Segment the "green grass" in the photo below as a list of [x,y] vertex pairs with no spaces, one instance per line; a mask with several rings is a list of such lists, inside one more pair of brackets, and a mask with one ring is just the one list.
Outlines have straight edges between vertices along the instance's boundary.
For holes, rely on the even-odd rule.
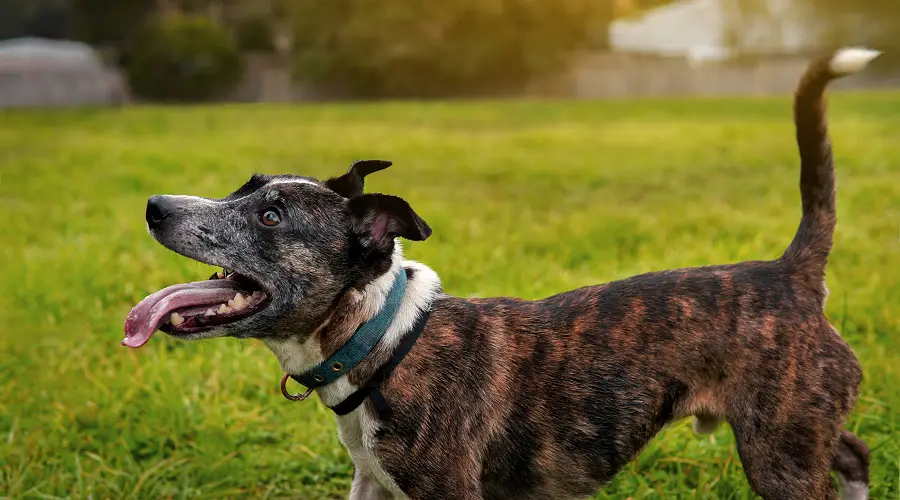
[[[258,341],[219,340],[181,344],[161,334],[139,351],[120,347],[124,317],[134,303],[165,284],[206,277],[211,269],[166,251],[144,232],[145,199],[158,192],[222,197],[255,171],[303,173],[322,177],[342,172],[357,157],[393,159],[394,168],[371,177],[367,188],[404,196],[435,230],[431,240],[407,246],[407,256],[430,264],[442,277],[446,292],[462,296],[514,295],[531,298],[653,270],[778,256],[790,241],[799,219],[798,171],[789,100],[785,98],[582,103],[474,103],[138,108],[119,110],[19,112],[0,114],[0,493],[17,498],[204,498],[249,497],[339,498],[347,495],[353,466],[337,439],[333,415],[318,402],[289,403],[278,392],[278,362]],[[867,376],[850,427],[873,447],[873,499],[896,499],[900,493],[900,356],[900,94],[835,95],[832,110],[839,176],[839,225],[828,280],[831,291],[827,314],[860,356]],[[751,499],[729,428],[698,438],[685,420],[669,427],[596,498]]]

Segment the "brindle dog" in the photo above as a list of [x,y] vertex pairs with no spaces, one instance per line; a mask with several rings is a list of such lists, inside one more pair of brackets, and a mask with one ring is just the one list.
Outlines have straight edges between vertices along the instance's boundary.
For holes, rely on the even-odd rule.
[[802,216],[797,233],[783,255],[774,260],[656,272],[532,301],[509,298],[463,299],[443,294],[437,274],[424,265],[403,259],[396,237],[424,241],[432,231],[404,200],[393,196],[363,193],[363,177],[391,164],[377,161],[356,162],[346,175],[324,181],[299,176],[256,176],[223,200],[181,196],[153,196],[145,213],[151,236],[176,253],[227,269],[208,280],[172,286],[150,296],[133,309],[126,323],[126,346],[142,346],[158,328],[178,338],[193,339],[226,336],[259,338],[276,354],[285,373],[299,374],[328,358],[382,308],[397,272],[406,272],[408,283],[399,309],[383,338],[357,367],[316,392],[327,406],[338,405],[392,359],[394,349],[428,310],[431,316],[412,350],[378,388],[393,412],[388,418],[377,411],[371,398],[336,422],[356,468],[351,499],[532,499],[585,497],[612,479],[666,423],[695,415],[697,431],[708,432],[722,419],[731,425],[750,487],[767,500],[837,498],[828,470],[835,470],[845,498],[867,497],[868,451],[866,444],[842,428],[857,399],[862,372],[854,353],[824,316],[825,270],[835,225],[835,177],[823,95],[829,80],[860,70],[878,54],[864,49],[845,49],[811,64],[795,96],[795,121],[801,161]]

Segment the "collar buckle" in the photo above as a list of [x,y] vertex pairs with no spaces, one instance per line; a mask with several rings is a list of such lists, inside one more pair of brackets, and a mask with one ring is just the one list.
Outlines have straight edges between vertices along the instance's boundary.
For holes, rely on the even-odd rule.
[[308,388],[305,393],[290,394],[287,389],[286,384],[291,375],[285,373],[281,380],[280,386],[283,396],[287,399],[291,401],[302,401],[309,397],[314,389],[313,387]]

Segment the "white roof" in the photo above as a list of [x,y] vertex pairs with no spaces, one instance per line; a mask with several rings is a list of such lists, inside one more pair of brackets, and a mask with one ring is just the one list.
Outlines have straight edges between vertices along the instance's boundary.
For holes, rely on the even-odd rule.
[[27,37],[9,40],[0,41],[0,64],[5,65],[21,64],[26,63],[30,65],[91,66],[101,68],[103,67],[102,61],[95,51],[88,45],[81,42],[56,40],[32,37]]
[[722,40],[722,28],[725,22],[724,13],[718,0],[686,0],[662,6],[647,12],[639,18],[616,20],[610,27],[610,42],[614,50],[655,53],[665,55],[679,56],[720,57],[729,53]]
[[[734,46],[728,42],[736,21],[734,7],[725,4],[730,0],[681,0],[648,11],[638,18],[616,20],[610,27],[610,43],[614,50],[628,52],[641,52],[684,57],[697,61],[724,59],[732,54]],[[808,42],[805,32],[799,23],[792,21],[789,11],[796,6],[792,0],[760,0],[767,3],[767,9],[774,14],[767,18],[739,17],[741,33],[742,48],[762,52],[788,52],[802,49]]]

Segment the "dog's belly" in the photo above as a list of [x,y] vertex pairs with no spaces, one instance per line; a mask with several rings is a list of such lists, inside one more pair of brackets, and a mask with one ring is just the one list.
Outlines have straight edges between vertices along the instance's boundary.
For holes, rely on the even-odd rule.
[[374,454],[375,434],[378,429],[377,421],[370,415],[368,409],[363,405],[349,415],[337,417],[339,439],[348,451],[356,469],[360,473],[376,481],[393,494],[395,499],[407,499],[406,495],[402,493],[396,483],[384,469]]
[[482,458],[482,484],[485,499],[576,499],[589,497],[611,481],[624,465],[634,458],[643,446],[661,427],[650,415],[661,411],[658,406],[643,410],[628,402],[599,399],[593,411],[573,411],[570,401],[547,394],[545,402],[536,402],[537,407],[556,408],[559,412],[543,412],[512,416],[506,423],[504,432],[490,440]]
[[[601,489],[604,483],[591,481],[590,479],[576,479],[571,483],[558,482],[541,486],[536,486],[524,491],[520,488],[504,480],[494,480],[486,478],[482,485],[484,500],[506,500],[510,499],[523,500],[540,500],[549,499],[572,500],[586,499]],[[549,471],[548,476],[559,477],[559,475]]]

